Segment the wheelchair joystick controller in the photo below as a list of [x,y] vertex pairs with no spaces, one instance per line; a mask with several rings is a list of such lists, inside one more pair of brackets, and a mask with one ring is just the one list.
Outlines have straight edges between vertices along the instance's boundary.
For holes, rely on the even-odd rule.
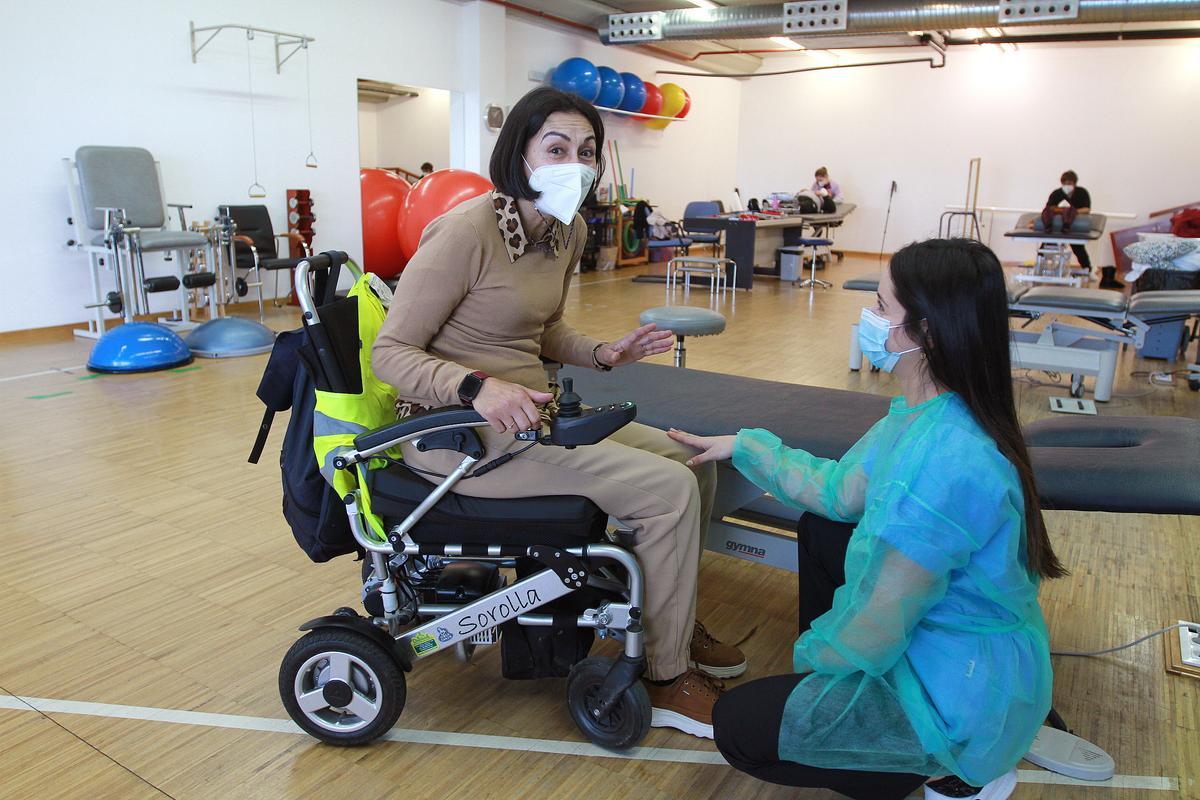
[[558,400],[558,409],[550,424],[549,436],[539,440],[544,444],[562,446],[569,449],[579,446],[596,444],[635,419],[637,411],[635,403],[628,401],[584,409],[582,399],[573,389],[573,379],[568,377],[562,380],[563,391]]
[[573,391],[573,379],[568,377],[563,379],[563,392],[559,395],[557,416],[563,418],[576,418],[581,416],[582,412],[582,397]]

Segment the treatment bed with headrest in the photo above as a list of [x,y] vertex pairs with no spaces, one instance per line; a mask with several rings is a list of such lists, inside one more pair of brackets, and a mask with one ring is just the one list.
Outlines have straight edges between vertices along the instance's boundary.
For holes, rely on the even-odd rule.
[[1071,245],[1083,245],[1101,238],[1107,221],[1106,215],[1096,213],[1079,215],[1067,229],[1048,230],[1043,226],[1040,213],[1025,213],[1019,217],[1013,229],[1004,233],[1005,237],[1016,239],[1032,239],[1039,243],[1035,261],[1030,272],[1016,275],[1015,279],[1022,282],[1056,284],[1079,286],[1086,271],[1076,274],[1070,269]]
[[[840,458],[887,410],[890,398],[872,394],[776,382],[652,364],[634,364],[606,374],[569,367],[563,374],[574,378],[576,390],[599,403],[628,399],[638,402],[638,422],[661,428],[677,427],[699,435],[729,434],[747,426],[771,430],[790,447],[798,447],[824,458]],[[1044,507],[1063,510],[1200,515],[1200,421],[1170,417],[1072,417],[1041,420],[1024,427]],[[797,558],[791,536],[761,530],[763,523],[791,531],[800,514],[771,499],[725,463],[721,467],[708,548],[794,571]],[[742,515],[759,526],[740,525],[735,519]]]
[[[839,459],[888,410],[888,397],[856,392],[775,382],[639,362],[608,373],[571,368],[565,374],[575,379],[575,389],[598,402],[636,400],[639,422],[660,428],[676,427],[700,435],[730,434],[744,427],[766,427],[786,443],[825,458]],[[1127,513],[1200,515],[1200,421],[1173,417],[1071,417],[1036,421],[1024,427],[1041,499],[1046,509]],[[799,521],[799,512],[774,500],[726,463],[718,464],[718,483],[707,544],[709,550],[796,572],[797,544],[792,532]],[[1045,768],[1080,780],[1103,781],[1115,774],[1115,761],[1101,748],[1071,733],[1062,719],[1053,709],[1025,758]]]
[[[1084,375],[1095,377],[1094,398],[1103,403],[1111,399],[1120,347],[1126,344],[1141,347],[1152,324],[1184,320],[1200,315],[1200,290],[1170,290],[1142,292],[1129,296],[1119,291],[1054,285],[1028,287],[1017,283],[1009,288],[1010,315],[1030,322],[1047,315],[1054,318],[1040,331],[1012,330],[1011,353],[1014,368],[1053,371],[1072,375],[1071,395],[1082,396]],[[850,279],[843,283],[844,289],[875,292],[878,287],[878,275],[868,275]],[[857,326],[855,322],[851,327],[849,365],[852,370],[861,369],[862,355],[858,347]],[[1093,323],[1097,327],[1087,328],[1061,323],[1058,316],[1075,317]],[[1200,389],[1200,379],[1188,381],[1193,390]],[[1200,348],[1198,344],[1196,359],[1200,363]]]

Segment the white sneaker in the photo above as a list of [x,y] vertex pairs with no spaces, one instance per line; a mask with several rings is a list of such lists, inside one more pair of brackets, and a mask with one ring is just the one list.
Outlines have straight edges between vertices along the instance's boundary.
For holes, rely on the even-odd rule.
[[972,786],[953,776],[935,781],[925,785],[925,800],[1005,800],[1011,796],[1017,784],[1017,772],[1015,768],[990,782],[981,788]]

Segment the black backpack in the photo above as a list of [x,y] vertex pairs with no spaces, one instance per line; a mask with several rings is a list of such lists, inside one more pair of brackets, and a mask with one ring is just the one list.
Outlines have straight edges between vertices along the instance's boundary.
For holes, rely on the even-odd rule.
[[797,194],[796,199],[797,207],[800,212],[805,214],[818,213],[819,208],[815,199],[809,195],[803,194]]
[[313,562],[325,562],[337,556],[361,551],[353,537],[343,503],[320,473],[313,445],[313,414],[316,400],[312,366],[308,363],[313,356],[307,333],[303,328],[278,335],[256,393],[267,407],[248,462],[257,463],[264,447],[275,413],[292,409],[281,448],[280,463],[283,493],[282,510],[296,540]]

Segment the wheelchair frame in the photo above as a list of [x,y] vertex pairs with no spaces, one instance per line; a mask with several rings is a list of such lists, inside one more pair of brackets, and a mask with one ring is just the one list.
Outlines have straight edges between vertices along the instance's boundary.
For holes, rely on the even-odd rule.
[[[602,746],[622,748],[637,744],[650,728],[650,701],[640,678],[646,668],[641,614],[645,577],[634,554],[608,542],[559,549],[548,545],[458,544],[419,544],[409,534],[422,519],[480,459],[465,453],[461,461],[404,520],[388,529],[386,543],[369,536],[362,517],[362,485],[343,497],[354,540],[370,555],[371,571],[363,586],[378,583],[384,614],[365,618],[349,607],[305,623],[299,629],[310,632],[295,643],[281,664],[279,686],[283,702],[294,722],[315,738],[334,745],[362,745],[385,734],[398,719],[406,699],[403,673],[411,670],[413,662],[453,648],[466,661],[472,644],[499,641],[490,634],[501,625],[513,621],[522,626],[554,626],[555,616],[530,612],[588,586],[619,596],[620,601],[606,600],[576,616],[576,627],[595,629],[600,637],[623,639],[624,653],[618,660],[590,656],[575,664],[568,679],[568,704],[574,721],[591,741]],[[436,556],[448,562],[483,562],[512,567],[518,558],[530,558],[544,568],[463,604],[423,603],[400,605],[400,589],[389,562],[393,556],[403,556],[400,568],[415,557]],[[296,269],[295,286],[304,321],[321,359],[330,355],[329,343],[308,285],[311,269],[336,269],[345,254],[325,253],[303,260]],[[430,427],[336,456],[333,467],[348,470],[396,446],[448,431],[463,431],[478,440],[474,430],[488,423],[439,424],[434,414]],[[622,580],[601,564],[614,564],[625,569]],[[405,630],[411,619],[433,618]],[[432,450],[447,439],[429,444]]]

